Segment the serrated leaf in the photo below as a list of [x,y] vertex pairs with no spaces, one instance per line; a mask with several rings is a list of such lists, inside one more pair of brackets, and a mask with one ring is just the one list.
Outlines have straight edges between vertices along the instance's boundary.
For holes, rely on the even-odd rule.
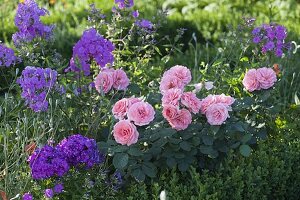
[[151,163],[144,163],[142,166],[142,170],[144,173],[145,174],[150,177],[152,178],[156,177],[157,171],[156,166]]
[[129,159],[129,158],[128,154],[124,153],[119,153],[115,154],[115,155],[113,159],[113,163],[114,167],[118,169],[122,169],[126,167],[128,163]]
[[135,147],[131,148],[126,152],[130,155],[135,156],[140,156],[144,154],[137,148],[133,148]]
[[212,136],[207,135],[203,135],[202,138],[204,144],[209,146],[212,145],[213,145],[214,140]]
[[177,164],[175,159],[171,157],[170,157],[168,158],[167,158],[166,162],[168,166],[168,167],[172,168],[176,166],[176,164]]
[[189,164],[188,164],[184,162],[183,163],[179,163],[178,165],[178,169],[182,172],[186,172],[189,168]]
[[137,181],[142,182],[145,180],[145,175],[142,170],[141,168],[139,168],[135,169],[132,173],[132,175]]
[[180,148],[186,151],[190,151],[191,150],[191,146],[188,142],[184,141],[183,141],[179,144],[180,146]]
[[251,149],[249,145],[246,145],[244,144],[240,146],[239,150],[242,155],[246,157],[249,157],[251,153]]
[[200,145],[200,152],[204,154],[211,154],[213,150],[212,147],[213,146],[206,146],[202,145],[201,147]]
[[246,143],[252,138],[252,135],[251,134],[247,134],[243,136],[241,140],[241,142],[245,144]]

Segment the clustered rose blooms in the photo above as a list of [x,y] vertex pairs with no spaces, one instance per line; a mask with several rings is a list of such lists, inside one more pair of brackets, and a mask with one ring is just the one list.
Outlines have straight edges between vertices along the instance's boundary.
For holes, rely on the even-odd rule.
[[272,68],[262,67],[264,68],[254,69],[250,69],[245,75],[243,80],[243,84],[246,90],[247,90],[250,92],[257,91],[255,90],[267,89],[271,88],[277,80],[276,73]]
[[[197,98],[197,96],[192,92],[184,92],[184,87],[189,84],[192,78],[190,70],[184,66],[176,65],[165,72],[160,83],[160,90],[163,95],[162,99],[162,103],[163,109],[162,113],[164,117],[169,123],[173,129],[179,130],[183,130],[187,128],[192,121],[192,116],[191,112],[195,114],[199,112],[201,104],[201,100]],[[187,107],[180,109],[180,105]]]
[[222,94],[220,95],[209,95],[205,98],[202,101],[200,110],[202,114],[206,115],[207,120],[210,125],[220,125],[224,123],[229,116],[229,111],[233,110],[232,109],[231,106],[234,102],[236,100],[232,97]]
[[129,79],[123,69],[116,69],[116,70],[109,68],[111,69],[105,69],[100,72],[95,79],[95,82],[94,80],[96,90],[100,93],[107,93],[113,88],[117,90],[125,90],[128,86],[130,82]]
[[130,146],[132,144],[137,143],[139,134],[136,127],[137,126],[142,126],[147,125],[154,120],[155,112],[154,108],[150,104],[139,99],[139,98],[132,97],[130,98],[124,98],[115,103],[112,109],[113,114],[116,119],[121,120],[114,125],[113,135],[117,143]]

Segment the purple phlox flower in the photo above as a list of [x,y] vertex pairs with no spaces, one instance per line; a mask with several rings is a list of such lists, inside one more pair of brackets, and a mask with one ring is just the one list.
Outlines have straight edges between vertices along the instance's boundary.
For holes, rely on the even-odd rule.
[[140,20],[138,20],[136,21],[136,25],[142,28],[151,30],[153,27],[153,23],[151,21],[144,19]]
[[132,0],[115,0],[115,4],[117,4],[119,8],[120,9],[129,8],[134,6],[134,1]]
[[28,106],[34,111],[37,112],[46,111],[48,108],[48,102],[46,98],[48,93],[54,88],[57,78],[57,73],[56,71],[49,68],[43,69],[43,68],[28,66],[22,71],[22,76],[17,79],[17,83],[21,86],[22,90],[21,97],[26,100],[25,101]]
[[31,169],[32,178],[38,180],[48,179],[48,178],[56,176],[61,177],[66,174],[69,170],[69,165],[65,156],[64,153],[58,150],[54,147],[47,145],[39,149],[36,149],[34,153],[28,158],[29,165]]
[[257,27],[253,29],[252,34],[254,35],[258,35],[260,33],[261,29],[260,27]]
[[15,54],[13,50],[9,48],[2,44],[0,44],[0,67],[4,66],[6,67],[10,67],[11,65],[15,65],[17,63],[21,61],[21,59],[15,56]]
[[261,40],[262,39],[258,36],[257,36],[253,38],[253,42],[256,44],[258,44]]
[[63,184],[59,183],[55,185],[53,189],[53,191],[57,194],[61,193],[62,192],[64,188]]
[[132,10],[132,15],[134,18],[138,18],[139,14],[139,11],[137,10],[133,11]]
[[24,200],[33,200],[33,196],[29,193],[25,193],[22,198]]
[[278,57],[282,57],[284,48],[285,49],[289,49],[287,47],[289,43],[286,43],[285,40],[287,36],[287,31],[285,27],[281,25],[278,25],[274,23],[269,23],[271,24],[263,24],[262,26],[254,28],[252,32],[253,37],[252,41],[256,44],[261,44],[262,52],[263,53],[272,52]]
[[48,39],[51,37],[54,26],[55,25],[51,25],[49,26],[45,25],[41,22],[40,17],[43,16],[48,15],[49,13],[46,9],[42,8],[39,8],[37,4],[34,0],[26,0],[22,3],[19,3],[18,6],[15,19],[15,24],[19,30],[19,31],[14,34],[12,38],[14,42],[15,45],[18,46],[22,43],[25,42],[29,42],[33,40],[34,38],[38,37],[42,37]]
[[99,152],[96,141],[93,139],[88,138],[78,134],[67,137],[58,144],[58,149],[66,155],[68,162],[71,166],[75,166],[75,167],[83,165],[87,168],[90,168],[97,164],[100,164],[104,162],[105,158],[103,154]]
[[44,194],[46,198],[51,198],[49,199],[53,198],[54,194],[53,190],[51,189],[46,189],[44,192]]
[[70,61],[70,66],[64,71],[73,71],[78,72],[83,71],[85,76],[90,75],[90,66],[92,59],[101,67],[105,67],[108,63],[113,64],[114,58],[112,51],[115,49],[113,43],[106,39],[101,35],[93,28],[85,30],[81,38],[75,45],[73,48],[73,56]]
[[275,46],[274,43],[275,42],[269,41],[264,45],[264,46],[267,51],[273,50]]

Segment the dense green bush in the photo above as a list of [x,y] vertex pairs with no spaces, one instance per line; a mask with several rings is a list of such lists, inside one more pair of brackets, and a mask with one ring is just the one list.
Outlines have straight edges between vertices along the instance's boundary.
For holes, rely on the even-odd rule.
[[165,189],[168,199],[231,199],[286,199],[295,200],[299,198],[300,188],[300,154],[299,150],[300,146],[299,138],[300,132],[288,132],[288,126],[280,131],[280,135],[277,133],[273,136],[267,142],[260,144],[258,148],[248,159],[231,153],[216,171],[204,171],[199,173],[193,168],[188,175],[176,173],[173,171],[162,175],[157,181],[151,182],[151,185],[141,184],[135,184],[128,187],[124,192],[120,194],[120,198],[126,196],[126,199],[158,199],[160,192]]

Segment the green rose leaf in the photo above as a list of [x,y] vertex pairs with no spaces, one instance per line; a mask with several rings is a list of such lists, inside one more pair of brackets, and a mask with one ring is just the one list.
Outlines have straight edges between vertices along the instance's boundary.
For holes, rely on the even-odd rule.
[[188,142],[184,141],[183,141],[179,144],[181,148],[182,149],[186,151],[190,151],[191,150],[191,146]]
[[209,146],[212,145],[213,145],[213,141],[214,141],[213,137],[212,137],[208,135],[203,135],[202,138],[204,144]]
[[176,166],[176,164],[177,164],[175,159],[171,157],[169,158],[167,158],[166,162],[168,166],[168,167],[172,168]]
[[241,142],[245,144],[246,143],[252,138],[252,135],[251,134],[247,134],[243,136],[241,140]]
[[118,169],[122,169],[126,167],[128,163],[129,159],[129,158],[128,154],[124,153],[119,153],[115,154],[115,155],[113,159],[113,163],[114,167]]
[[142,182],[145,180],[145,175],[141,168],[139,168],[135,169],[132,173],[132,175],[137,181]]
[[243,156],[248,157],[250,156],[251,150],[250,146],[248,145],[243,144],[243,145],[240,146],[239,149],[240,152]]

